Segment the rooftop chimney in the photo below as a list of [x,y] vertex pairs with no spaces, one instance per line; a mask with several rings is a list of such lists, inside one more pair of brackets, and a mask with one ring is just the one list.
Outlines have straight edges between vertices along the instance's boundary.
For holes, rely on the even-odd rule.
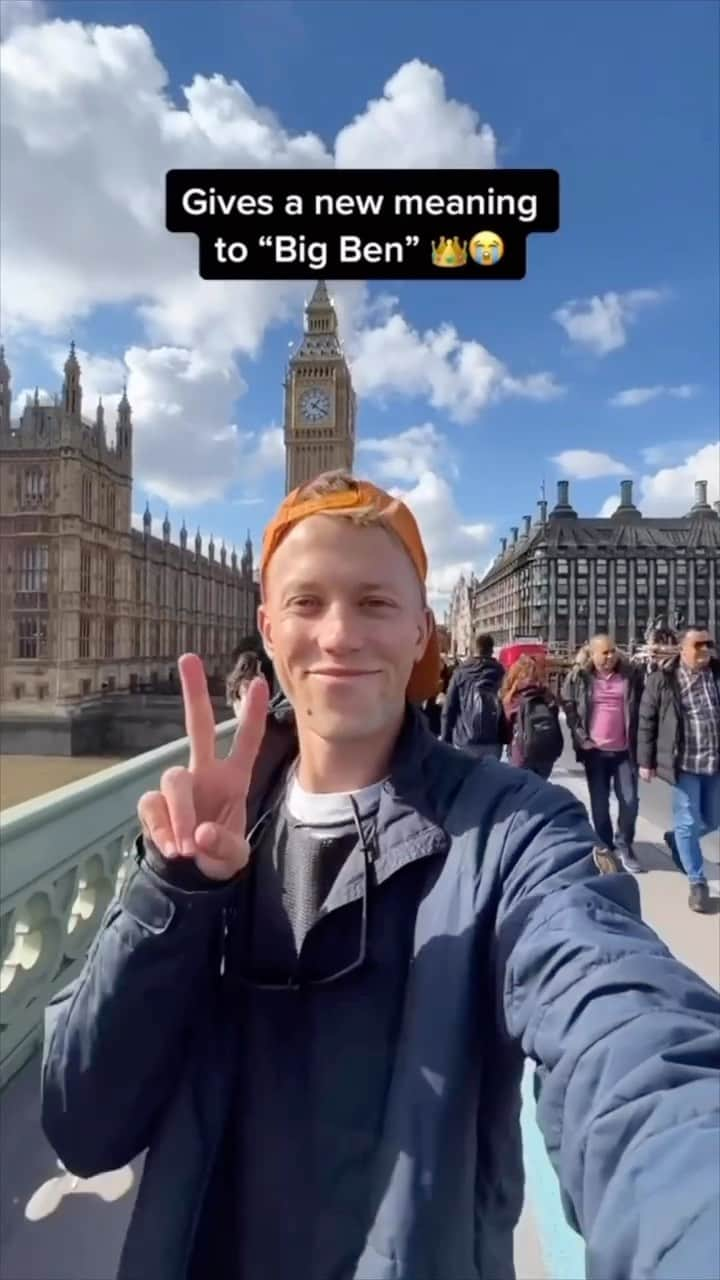
[[556,505],[551,514],[552,517],[566,519],[577,519],[577,514],[570,504],[569,493],[569,482],[566,480],[561,480],[557,482],[557,500]]
[[518,542],[519,527],[511,527],[512,539],[512,544],[514,545]]
[[690,514],[704,515],[709,514],[712,510],[707,500],[707,492],[708,486],[707,481],[696,481],[694,486],[695,500]]
[[633,502],[633,480],[622,480],[620,486],[620,502],[611,519],[623,522],[632,521],[640,521],[642,517],[640,512]]
[[540,525],[545,525],[547,520],[547,501],[543,499],[537,502],[539,514],[538,517]]
[[504,554],[506,552],[508,539],[505,537],[500,538],[501,546],[501,554]]
[[527,538],[530,534],[532,521],[532,517],[529,515],[525,515],[523,518],[523,536]]

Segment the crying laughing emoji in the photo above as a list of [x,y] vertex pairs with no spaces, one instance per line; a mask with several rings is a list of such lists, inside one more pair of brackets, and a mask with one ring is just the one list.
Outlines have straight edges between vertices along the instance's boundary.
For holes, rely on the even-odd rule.
[[474,263],[485,267],[495,265],[504,255],[504,242],[497,234],[487,231],[483,231],[474,235],[469,244],[469,251]]

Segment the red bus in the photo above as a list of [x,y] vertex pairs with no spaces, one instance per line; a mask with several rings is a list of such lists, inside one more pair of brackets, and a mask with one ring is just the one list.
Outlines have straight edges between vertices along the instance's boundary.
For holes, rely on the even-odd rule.
[[526,654],[540,659],[545,663],[547,659],[547,647],[543,642],[533,638],[518,637],[501,648],[498,654],[498,658],[506,672],[521,655]]

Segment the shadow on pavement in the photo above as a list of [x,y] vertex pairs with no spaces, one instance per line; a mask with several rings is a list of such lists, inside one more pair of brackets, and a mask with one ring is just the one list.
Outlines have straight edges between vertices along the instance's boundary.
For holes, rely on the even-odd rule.
[[0,1093],[0,1242],[0,1280],[114,1280],[143,1162],[136,1161],[132,1168],[83,1182],[63,1172],[40,1127],[40,1059],[37,1055]]

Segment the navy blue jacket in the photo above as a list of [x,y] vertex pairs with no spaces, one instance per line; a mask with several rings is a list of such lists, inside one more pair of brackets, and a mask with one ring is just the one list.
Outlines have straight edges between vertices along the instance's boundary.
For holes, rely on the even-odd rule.
[[[685,734],[684,717],[678,676],[679,656],[670,660],[648,676],[640,705],[637,761],[639,766],[656,770],[659,777],[672,786],[677,780],[684,749]],[[713,659],[710,664],[709,671],[715,680],[720,701],[720,661]]]
[[[499,745],[504,739],[504,722],[498,693],[505,673],[501,664],[493,657],[488,658],[476,657],[463,662],[453,673],[443,705],[441,734],[442,740],[459,748],[494,744]],[[485,714],[485,718],[490,727],[489,732],[478,738],[476,728],[478,713],[479,694],[484,697],[496,714]]]
[[[598,876],[592,860],[593,835],[582,806],[565,790],[495,760],[476,761],[434,740],[418,713],[410,710],[380,802],[368,941],[369,971],[382,975],[401,934],[409,939],[410,961],[403,970],[404,998],[388,1044],[380,1038],[363,979],[307,993],[303,1016],[326,1068],[324,1102],[314,1143],[331,1170],[317,1204],[317,1235],[326,1256],[344,1260],[330,1272],[297,1257],[287,1272],[302,1280],[425,1280],[512,1280],[512,1237],[524,1194],[518,1118],[523,1057],[537,1063],[538,1118],[559,1180],[567,1216],[586,1241],[589,1280],[716,1280],[720,1246],[717,1199],[720,1074],[720,999],[706,984],[676,961],[639,916],[637,887],[631,876]],[[224,887],[181,888],[142,859],[119,900],[109,908],[80,977],[47,1008],[42,1100],[44,1131],[68,1170],[84,1177],[122,1166],[149,1147],[119,1274],[122,1280],[207,1280],[207,1240],[223,1247],[208,1215],[243,1048],[243,1008],[233,984],[232,943],[244,877]],[[390,1054],[390,1072],[377,1132],[358,1134],[346,1072],[371,1057]],[[254,775],[251,822],[264,810],[281,762],[293,751],[290,727],[272,723]],[[324,946],[343,952],[347,932],[357,927],[362,875],[347,875],[323,924]],[[280,1234],[305,1174],[301,1165],[287,1169],[287,1203],[268,1210]]]

